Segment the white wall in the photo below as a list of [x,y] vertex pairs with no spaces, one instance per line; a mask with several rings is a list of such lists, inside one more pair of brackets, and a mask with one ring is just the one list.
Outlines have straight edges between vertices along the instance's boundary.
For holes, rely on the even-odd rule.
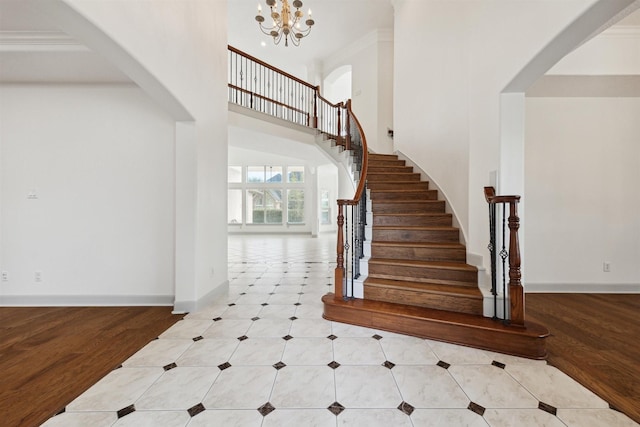
[[[525,157],[528,222],[525,229],[527,261],[527,285],[529,290],[566,291],[575,290],[590,290],[606,292],[640,290],[640,183],[640,98],[527,98],[526,139]],[[611,272],[603,272],[603,262],[611,262]]]
[[323,189],[329,190],[330,210],[331,208],[329,217],[331,222],[325,225],[319,224],[319,232],[333,232],[337,231],[337,205],[336,201],[338,198],[338,169],[340,166],[337,167],[331,164],[322,165],[317,168],[317,193],[318,221],[320,221],[321,193]]
[[[174,121],[135,85],[0,85],[1,216],[1,269],[9,273],[9,281],[0,283],[0,304],[173,304],[174,204]],[[34,274],[41,271],[42,281],[37,284]],[[37,199],[27,198],[33,190]]]
[[500,95],[507,84],[536,54],[593,1],[576,1],[554,2],[496,0],[491,2],[461,1],[453,2],[439,1],[395,0],[394,99],[395,148],[404,153],[428,173],[445,193],[466,237],[468,252],[486,255],[488,229],[483,187],[489,184],[491,172],[500,169]]

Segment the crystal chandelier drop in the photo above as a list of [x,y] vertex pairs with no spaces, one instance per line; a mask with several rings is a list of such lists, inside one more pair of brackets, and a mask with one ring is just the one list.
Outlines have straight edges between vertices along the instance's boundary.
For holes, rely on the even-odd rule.
[[301,24],[303,20],[304,14],[300,9],[303,5],[302,0],[293,0],[292,5],[296,10],[292,12],[288,0],[280,0],[280,12],[278,12],[278,0],[265,0],[270,9],[270,16],[272,20],[272,26],[267,26],[263,25],[265,19],[262,15],[262,10],[260,4],[258,6],[258,13],[255,18],[258,23],[260,28],[263,33],[272,37],[276,46],[283,38],[285,42],[285,47],[289,45],[289,39],[294,46],[299,46],[301,39],[309,34],[312,27],[315,23],[312,17],[311,10],[309,9],[306,21],[304,21],[307,27],[303,30]]

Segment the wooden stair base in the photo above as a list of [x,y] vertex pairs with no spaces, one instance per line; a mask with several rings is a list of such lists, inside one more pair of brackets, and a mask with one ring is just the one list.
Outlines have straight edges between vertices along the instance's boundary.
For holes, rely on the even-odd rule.
[[324,308],[323,318],[334,321],[451,343],[533,359],[546,359],[547,355],[545,339],[549,336],[549,331],[540,324],[525,321],[525,328],[504,325],[499,321],[480,316],[370,300],[359,299],[345,300],[338,298],[331,292],[322,297]]

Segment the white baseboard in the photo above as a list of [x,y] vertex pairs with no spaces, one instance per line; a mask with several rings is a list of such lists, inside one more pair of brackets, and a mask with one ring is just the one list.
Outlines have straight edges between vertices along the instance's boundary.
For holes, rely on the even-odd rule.
[[173,313],[189,313],[194,312],[212,303],[217,299],[228,294],[229,286],[229,282],[225,281],[198,300],[186,301],[175,301]]
[[172,306],[174,302],[174,295],[10,295],[0,296],[0,306],[33,306],[37,307],[52,306]]
[[625,293],[636,294],[640,293],[640,284],[596,284],[564,283],[536,283],[526,282],[524,285],[526,293]]

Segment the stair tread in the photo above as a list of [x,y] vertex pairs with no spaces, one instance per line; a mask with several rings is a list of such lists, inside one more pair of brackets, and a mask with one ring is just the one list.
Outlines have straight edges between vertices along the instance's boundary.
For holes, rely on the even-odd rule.
[[[444,203],[444,201],[442,200],[425,200],[405,199],[401,199],[397,200],[393,199],[385,199],[373,200],[372,198],[372,202],[377,203]],[[418,182],[420,181],[415,181]]]
[[364,284],[370,286],[383,285],[384,287],[397,289],[399,290],[426,291],[437,294],[472,297],[479,299],[483,298],[482,294],[477,287],[454,286],[435,283],[408,281],[379,278],[374,276],[366,279]]
[[425,226],[403,225],[375,225],[374,228],[376,230],[390,230],[403,229],[417,231],[422,231],[420,230],[429,231],[458,231],[459,229],[455,227],[447,226]]
[[414,217],[419,216],[428,217],[447,216],[451,216],[452,214],[444,212],[422,212],[412,213],[410,212],[392,213],[383,212],[375,214],[376,217],[382,216],[403,217]]
[[[418,193],[427,192],[432,193],[438,191],[436,190],[422,189],[400,188],[398,189],[371,189],[369,190],[373,193],[387,192],[398,193]],[[420,181],[415,181],[418,182],[422,182]]]
[[477,271],[476,267],[462,262],[444,261],[428,261],[408,259],[377,258],[376,258],[369,258],[369,264],[386,264],[399,265],[413,267],[424,267],[441,269],[454,270]]
[[465,246],[459,243],[441,242],[401,242],[379,241],[371,241],[372,246],[404,247],[421,247],[430,248],[428,247],[445,249],[454,248],[465,248]]

